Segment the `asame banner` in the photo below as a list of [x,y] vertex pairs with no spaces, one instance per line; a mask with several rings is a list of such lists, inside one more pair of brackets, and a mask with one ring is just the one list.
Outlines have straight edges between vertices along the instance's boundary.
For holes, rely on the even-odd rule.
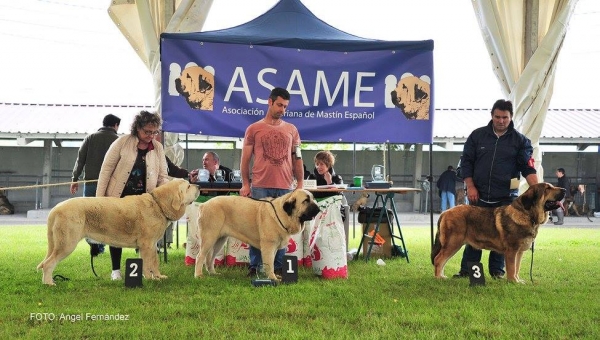
[[248,125],[263,118],[267,110],[268,96],[272,87],[285,87],[291,94],[290,104],[284,119],[296,125],[303,140],[325,142],[432,143],[433,117],[433,52],[429,49],[408,48],[404,50],[389,50],[344,52],[296,49],[279,47],[203,42],[163,38],[161,43],[162,75],[162,104],[163,130],[171,132],[242,138]]

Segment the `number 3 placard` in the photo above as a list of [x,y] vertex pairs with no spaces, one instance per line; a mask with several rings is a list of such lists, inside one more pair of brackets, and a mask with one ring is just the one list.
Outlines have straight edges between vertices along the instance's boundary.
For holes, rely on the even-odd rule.
[[467,264],[469,268],[469,272],[470,286],[483,285],[485,285],[485,280],[482,263],[469,262],[468,264]]

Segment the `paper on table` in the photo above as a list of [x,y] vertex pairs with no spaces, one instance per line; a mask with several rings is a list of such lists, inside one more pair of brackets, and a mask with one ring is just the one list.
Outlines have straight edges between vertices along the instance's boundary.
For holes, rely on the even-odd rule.
[[317,186],[317,189],[345,189],[347,188],[347,184],[332,184],[330,185],[321,185]]

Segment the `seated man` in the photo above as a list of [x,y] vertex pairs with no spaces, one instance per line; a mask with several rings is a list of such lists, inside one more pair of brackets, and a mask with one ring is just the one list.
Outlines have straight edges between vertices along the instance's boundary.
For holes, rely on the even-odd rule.
[[[194,204],[190,205],[187,209],[192,209],[195,211],[187,210],[188,222],[188,234],[186,244],[186,248],[185,265],[190,266],[195,265],[195,260],[199,250],[199,241],[197,237],[197,211],[198,207],[197,204],[207,201],[211,197],[222,195],[227,195],[230,193],[226,191],[216,191],[202,190],[202,187],[200,195]],[[216,152],[208,151],[203,156],[202,161],[203,169],[208,170],[210,176],[209,178],[209,182],[216,182],[215,174],[217,170],[222,170],[224,173],[224,180],[229,183],[230,177],[231,169],[221,165],[219,156]],[[190,172],[190,178],[197,178],[199,169],[195,169]]]

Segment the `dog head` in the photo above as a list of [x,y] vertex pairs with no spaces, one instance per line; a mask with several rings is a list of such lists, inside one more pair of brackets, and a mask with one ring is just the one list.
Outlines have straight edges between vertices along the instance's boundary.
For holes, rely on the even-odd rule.
[[176,221],[184,215],[186,207],[193,202],[194,202],[199,195],[199,188],[195,185],[191,184],[187,181],[183,179],[174,179],[156,188],[150,193],[167,218],[172,221]]
[[390,93],[393,104],[398,108],[401,109],[407,119],[429,120],[430,95],[430,79],[426,75],[419,78],[409,73],[403,74],[394,91]]
[[200,66],[192,66],[183,70],[181,76],[175,80],[176,91],[186,98],[187,103],[192,109],[213,110],[214,92],[214,75]]
[[549,183],[539,183],[529,187],[521,196],[521,201],[525,209],[529,210],[539,204],[543,204],[543,211],[549,211],[560,208],[564,209],[563,205],[561,201],[565,196],[566,190],[563,188],[556,187]]
[[320,212],[318,205],[316,204],[312,193],[303,189],[298,189],[288,194],[283,204],[283,208],[287,215],[297,220],[301,223],[311,220]]

